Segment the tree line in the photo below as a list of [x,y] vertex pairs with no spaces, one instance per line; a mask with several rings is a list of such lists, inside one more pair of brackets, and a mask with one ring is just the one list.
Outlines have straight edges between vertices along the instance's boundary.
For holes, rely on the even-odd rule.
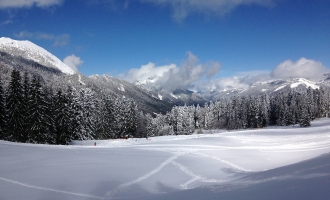
[[0,139],[18,142],[57,144],[68,144],[73,140],[82,140],[120,138],[127,136],[142,137],[170,135],[192,134],[197,129],[200,134],[205,130],[228,129],[226,130],[258,128],[274,125],[284,126],[298,124],[303,127],[310,126],[310,122],[317,118],[328,116],[330,111],[330,91],[322,88],[314,90],[310,88],[305,90],[277,93],[270,96],[266,94],[257,96],[236,96],[229,98],[224,98],[215,102],[208,102],[203,105],[181,106],[174,106],[167,114],[145,113],[139,111],[136,103],[131,99],[124,96],[120,97],[82,87],[78,89],[71,87],[55,89],[42,83],[42,77],[37,75],[31,75],[26,72],[22,75],[18,70],[12,70],[10,82],[6,86],[0,81]]
[[68,87],[66,90],[58,89],[55,92],[53,88],[42,84],[41,76],[24,73],[23,78],[19,71],[14,69],[11,74],[11,79],[7,87],[3,85],[0,78],[0,139],[17,142],[57,144],[69,144],[71,140],[105,139],[112,138],[120,138],[128,134],[135,135],[137,123],[137,107],[135,103],[132,99],[107,95],[103,95],[87,88],[81,88],[78,90],[73,87]]
[[317,118],[328,117],[330,112],[330,91],[322,88],[313,90],[309,86],[306,90],[298,91],[281,92],[270,96],[266,94],[257,96],[235,96],[231,98],[224,98],[219,101],[205,103],[204,107],[198,106],[176,106],[169,112],[165,115],[158,114],[154,119],[149,115],[146,116],[146,129],[147,135],[187,134],[192,134],[197,128],[201,134],[205,130],[225,129],[229,130],[255,128],[262,128],[271,125],[285,126],[298,124],[302,127],[309,127],[311,121]]

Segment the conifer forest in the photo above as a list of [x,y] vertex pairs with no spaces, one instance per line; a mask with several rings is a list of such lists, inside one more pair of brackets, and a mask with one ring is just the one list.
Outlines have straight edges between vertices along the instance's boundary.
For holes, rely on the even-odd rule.
[[203,105],[175,106],[165,114],[157,113],[148,113],[140,111],[134,100],[124,96],[120,97],[111,95],[106,95],[101,92],[86,88],[77,89],[69,86],[64,89],[56,89],[42,83],[40,76],[27,73],[22,74],[15,68],[11,73],[9,84],[4,85],[0,78],[0,139],[24,143],[61,144],[65,145],[74,140],[106,139],[132,137],[146,137],[168,135],[177,135],[208,132],[212,130],[221,129],[231,130],[238,129],[255,129],[273,125],[281,126],[296,125],[303,127],[310,126],[310,122],[315,119],[329,116],[330,108],[330,91],[323,88],[318,89],[294,90],[287,92],[249,96],[236,96],[228,98],[222,98],[215,102],[208,102]]

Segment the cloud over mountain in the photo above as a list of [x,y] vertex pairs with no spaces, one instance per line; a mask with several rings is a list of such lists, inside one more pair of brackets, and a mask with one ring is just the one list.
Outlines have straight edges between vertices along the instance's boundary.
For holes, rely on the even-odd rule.
[[125,75],[121,75],[121,77],[130,82],[134,82],[138,81],[142,83],[146,84],[146,87],[154,86],[157,87],[164,88],[171,91],[177,89],[186,89],[194,86],[197,82],[203,79],[208,79],[218,72],[220,68],[220,63],[212,61],[202,64],[199,63],[199,59],[192,53],[188,51],[186,60],[183,61],[180,66],[173,64],[162,66],[157,66],[153,63],[149,63],[140,67],[139,69],[132,69]]
[[73,70],[76,72],[80,71],[77,69],[82,65],[84,61],[82,60],[81,59],[81,58],[76,56],[73,54],[69,56],[68,56],[65,58],[64,58],[63,62]]
[[321,62],[309,59],[303,57],[301,58],[295,62],[291,61],[292,60],[287,60],[281,63],[272,71],[271,76],[275,78],[297,78],[297,77],[301,78],[314,79],[312,80],[322,79],[324,74],[330,72],[330,69],[326,68]]

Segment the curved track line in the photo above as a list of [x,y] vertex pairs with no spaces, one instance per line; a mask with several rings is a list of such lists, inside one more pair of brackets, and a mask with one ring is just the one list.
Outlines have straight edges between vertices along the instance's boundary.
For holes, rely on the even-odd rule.
[[195,154],[195,155],[199,155],[204,157],[211,158],[215,160],[217,160],[224,163],[229,165],[236,169],[247,172],[252,172],[253,170],[246,169],[230,162],[226,160],[218,158],[219,157],[210,156],[206,154],[198,152],[191,152]]
[[120,185],[115,189],[111,191],[107,192],[107,198],[110,199],[119,191],[123,189],[124,188],[142,181],[148,178],[158,172],[161,171],[162,168],[169,164],[174,160],[180,156],[185,154],[187,153],[179,153],[181,154],[177,154],[169,158],[158,166],[158,167],[146,174],[134,180]]
[[195,174],[186,167],[174,161],[171,162],[171,163],[176,166],[180,168],[179,169],[188,175],[192,177],[190,180],[183,184],[181,184],[181,187],[185,189],[188,189],[188,185],[196,181],[199,181],[211,183],[220,183],[227,182],[227,180],[220,180],[212,179],[208,179],[205,177],[198,175]]
[[71,195],[84,197],[96,199],[104,199],[103,197],[95,196],[86,194],[70,192],[69,191],[59,190],[48,188],[42,187],[31,185],[24,183],[1,177],[0,176],[0,180],[1,180],[22,186],[35,189],[49,191],[59,193]]

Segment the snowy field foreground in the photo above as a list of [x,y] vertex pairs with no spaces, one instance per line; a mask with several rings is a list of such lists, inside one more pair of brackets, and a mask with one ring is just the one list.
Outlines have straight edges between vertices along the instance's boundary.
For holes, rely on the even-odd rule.
[[66,199],[173,199],[330,199],[330,119],[321,119],[312,122],[312,127],[307,128],[293,127],[273,127],[257,130],[236,131],[199,135],[154,137],[149,140],[139,139],[96,141],[96,147],[93,141],[74,141],[71,146],[59,146],[22,144],[0,141],[0,200],[9,200],[34,199],[41,200]]

